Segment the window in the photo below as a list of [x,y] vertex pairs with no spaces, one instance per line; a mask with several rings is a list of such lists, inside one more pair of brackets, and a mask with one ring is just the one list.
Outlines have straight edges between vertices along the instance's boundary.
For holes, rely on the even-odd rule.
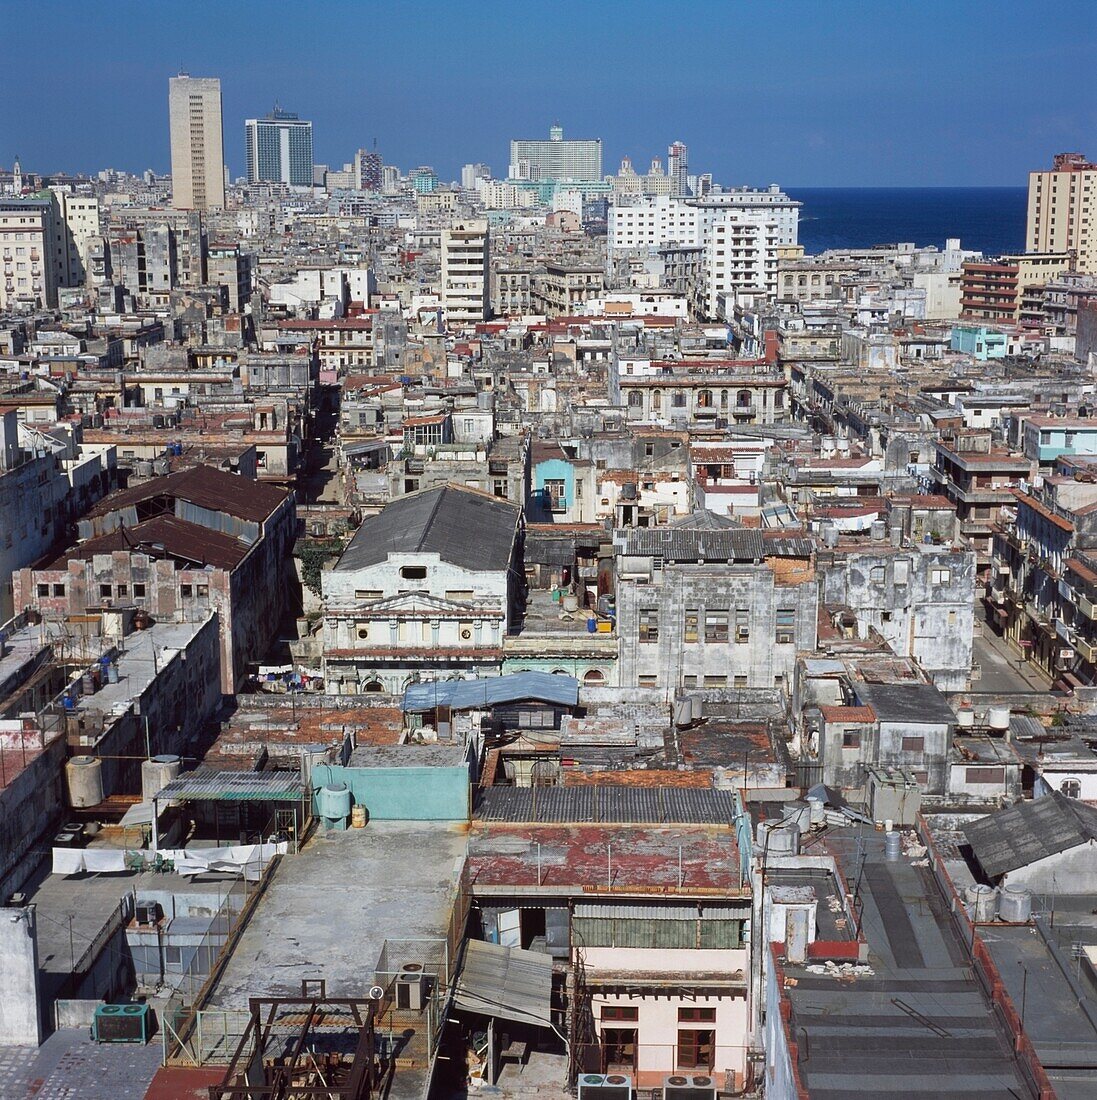
[[716,1023],[716,1007],[680,1007],[677,1014],[678,1022],[683,1023]]
[[560,479],[546,479],[544,485],[544,493],[548,500],[553,511],[561,511],[566,509],[565,486],[564,480]]
[[947,568],[934,568],[930,570],[930,580],[931,584],[940,585],[951,583],[951,570]]
[[744,643],[748,641],[750,636],[749,621],[749,609],[740,608],[736,610],[736,618],[735,641],[738,643]]
[[659,635],[658,609],[646,609],[639,612],[639,642],[644,643],[657,643]]
[[638,1007],[633,1006],[613,1005],[602,1005],[600,1012],[600,1018],[603,1020],[626,1021],[633,1022],[638,1021]]
[[696,643],[698,640],[698,633],[699,613],[697,609],[693,608],[686,611],[684,621],[683,639],[685,643]]
[[1081,792],[1081,787],[1079,779],[1069,778],[1060,783],[1060,792],[1068,797],[1075,798],[1080,798]]
[[727,610],[706,609],[705,616],[705,642],[710,643],[726,643],[728,639],[728,614]]
[[697,676],[694,674],[688,674],[683,676],[682,686],[686,689],[695,689],[697,686]]
[[776,618],[775,643],[780,644],[789,644],[794,641],[795,633],[795,608],[777,609]]
[[49,597],[49,584],[39,583],[36,587],[37,595],[40,597]]
[[657,676],[648,674],[650,675],[640,675],[638,678],[638,685],[642,688],[653,688],[657,687]]
[[679,1068],[709,1070],[713,1068],[714,1040],[715,1032],[711,1029],[684,1029],[678,1031],[678,1042],[677,1063]]
[[726,688],[727,684],[727,675],[705,675],[703,681],[705,689],[719,689]]
[[117,584],[117,596],[120,598],[124,598],[128,596],[128,585],[124,584]]
[[53,597],[61,597],[65,596],[66,591],[64,583],[55,583],[53,586]]
[[636,1068],[637,1028],[603,1028],[601,1033],[603,1066],[606,1070],[623,1067]]
[[843,730],[842,739],[842,747],[845,749],[859,749],[861,744],[861,733],[859,729],[855,728],[847,728]]
[[879,565],[871,567],[870,572],[870,580],[874,583],[884,583],[886,579],[886,570],[884,566]]
[[733,685],[736,690],[742,690],[747,688],[748,684],[748,679],[746,675],[734,675]]
[[370,601],[381,600],[383,593],[379,590],[371,590],[355,589],[355,600]]
[[991,766],[989,767],[967,767],[966,772],[966,782],[973,784],[1003,784],[1005,777],[1005,767]]
[[113,595],[112,585],[108,584],[101,584],[99,587],[99,593],[101,598],[109,598]]
[[189,584],[180,584],[180,596],[184,598],[189,598],[192,594],[192,586]]
[[924,752],[925,746],[925,741],[924,736],[903,736],[901,740],[901,751],[906,752],[915,752],[919,753]]
[[405,566],[400,568],[400,574],[402,578],[409,580],[426,580],[426,566]]

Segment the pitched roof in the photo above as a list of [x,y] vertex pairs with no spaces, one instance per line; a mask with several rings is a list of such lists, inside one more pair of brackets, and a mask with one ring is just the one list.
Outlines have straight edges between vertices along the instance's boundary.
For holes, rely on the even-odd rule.
[[451,484],[410,494],[390,503],[378,514],[365,519],[334,568],[340,571],[355,570],[383,562],[392,553],[436,553],[444,561],[473,571],[502,570],[509,566],[520,513],[518,506],[476,490]]
[[578,701],[578,681],[572,676],[532,671],[464,681],[442,681],[410,684],[405,691],[403,708],[405,712],[428,711],[439,705],[448,706],[455,710],[478,709],[505,703],[532,700],[566,706],[576,706]]
[[1097,839],[1097,809],[1059,792],[1053,792],[1048,795],[998,811],[963,827],[963,831],[985,873],[991,878]]
[[69,560],[89,560],[95,555],[121,551],[146,554],[154,558],[175,559],[231,570],[246,556],[252,545],[230,535],[169,515],[162,515],[130,527],[121,526],[105,535],[82,542],[69,550],[48,568],[61,570]]
[[241,519],[259,522],[271,515],[288,497],[286,490],[203,465],[199,465],[161,477],[157,477],[107,496],[87,513],[88,517],[103,516],[161,496],[178,498],[213,511],[223,512]]

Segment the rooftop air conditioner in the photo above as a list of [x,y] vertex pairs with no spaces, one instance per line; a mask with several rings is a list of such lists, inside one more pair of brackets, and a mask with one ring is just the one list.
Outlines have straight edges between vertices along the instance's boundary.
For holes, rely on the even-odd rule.
[[92,1036],[97,1043],[147,1043],[152,1029],[152,1019],[150,1007],[146,1004],[104,1004],[97,1007],[94,1014],[92,1028]]
[[396,979],[396,1009],[418,1012],[423,1010],[426,999],[426,992],[425,988],[426,978],[422,964],[410,963],[403,966]]
[[603,1074],[583,1073],[578,1077],[578,1100],[632,1100],[633,1092],[633,1083],[631,1078],[623,1074]]
[[716,1088],[716,1079],[712,1076],[699,1074],[687,1075],[682,1073],[665,1077],[663,1091],[665,1100],[715,1100]]

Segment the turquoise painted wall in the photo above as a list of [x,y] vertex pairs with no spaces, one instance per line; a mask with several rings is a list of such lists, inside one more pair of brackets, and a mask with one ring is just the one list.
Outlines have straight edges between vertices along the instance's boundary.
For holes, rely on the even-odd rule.
[[371,820],[448,821],[470,821],[470,771],[468,766],[454,767],[360,767],[333,765],[316,765],[313,770],[313,786],[317,787],[335,783],[347,783],[354,803],[364,805]]
[[575,473],[574,468],[570,462],[557,458],[545,460],[535,465],[533,471],[533,488],[536,493],[544,493],[546,480],[562,480],[564,484],[565,507],[570,508],[574,506],[575,496]]

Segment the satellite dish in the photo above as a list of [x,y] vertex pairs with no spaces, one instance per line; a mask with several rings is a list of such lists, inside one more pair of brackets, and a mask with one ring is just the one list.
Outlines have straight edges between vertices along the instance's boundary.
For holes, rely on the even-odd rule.
[[372,1000],[381,1000],[384,998],[385,992],[384,988],[378,985],[375,985],[369,989],[369,998]]

